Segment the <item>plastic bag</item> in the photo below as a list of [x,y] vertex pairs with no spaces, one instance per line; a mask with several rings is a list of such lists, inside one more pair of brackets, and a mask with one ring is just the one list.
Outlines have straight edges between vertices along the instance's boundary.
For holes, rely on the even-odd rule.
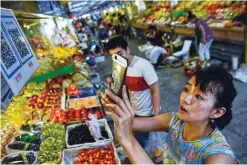
[[86,121],[86,122],[88,125],[89,131],[90,129],[91,135],[96,139],[94,140],[98,141],[102,139],[105,139],[102,135],[101,133],[100,126],[98,122],[97,116],[92,114],[89,114],[88,116],[90,120],[91,121]]
[[145,150],[152,160],[156,163],[160,163],[162,160],[163,151],[163,147],[164,141],[159,134],[159,132],[150,132],[149,134],[149,138],[145,146]]

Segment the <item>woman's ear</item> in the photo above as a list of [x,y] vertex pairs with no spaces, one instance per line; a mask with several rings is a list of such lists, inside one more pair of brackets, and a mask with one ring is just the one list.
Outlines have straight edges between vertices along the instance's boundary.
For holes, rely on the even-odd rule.
[[214,108],[212,115],[211,114],[211,119],[215,119],[220,117],[224,115],[226,111],[227,110],[223,107],[215,109]]

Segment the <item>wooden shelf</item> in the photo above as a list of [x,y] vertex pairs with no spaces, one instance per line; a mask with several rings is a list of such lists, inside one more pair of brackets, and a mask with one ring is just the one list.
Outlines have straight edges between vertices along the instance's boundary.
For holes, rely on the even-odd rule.
[[[244,42],[244,27],[239,28],[237,27],[230,28],[214,27],[210,27],[212,30],[215,40],[220,41],[228,42],[231,43],[240,42]],[[176,26],[174,26],[174,32],[175,34],[184,36],[189,37],[195,37],[194,28],[190,28],[181,26],[182,27]],[[171,32],[171,30],[170,25],[156,25],[158,30],[166,32]],[[148,25],[149,26],[148,24],[144,24],[132,23],[132,26],[136,28],[147,29]]]

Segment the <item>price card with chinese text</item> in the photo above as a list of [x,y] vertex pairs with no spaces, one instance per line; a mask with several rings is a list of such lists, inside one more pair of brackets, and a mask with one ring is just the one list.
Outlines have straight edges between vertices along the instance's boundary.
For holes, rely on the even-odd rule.
[[19,93],[28,80],[37,68],[38,68],[39,64],[32,49],[27,40],[19,24],[12,11],[13,10],[3,9],[1,7],[1,72],[4,78],[15,96]]

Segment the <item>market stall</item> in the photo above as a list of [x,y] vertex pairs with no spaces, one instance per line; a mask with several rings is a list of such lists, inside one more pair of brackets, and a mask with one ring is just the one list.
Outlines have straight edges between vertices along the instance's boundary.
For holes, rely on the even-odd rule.
[[[131,26],[144,32],[150,24],[155,24],[158,30],[176,35],[180,35],[186,37],[194,37],[194,25],[190,24],[187,19],[186,11],[191,10],[199,18],[207,20],[207,22],[213,33],[214,37],[217,42],[229,43],[237,45],[244,51],[245,41],[246,26],[243,21],[244,16],[246,12],[246,2],[242,1],[219,1],[215,2],[211,1],[181,1],[176,4],[169,4],[169,1],[165,1],[152,3],[146,10],[140,11],[135,13],[134,19]],[[247,55],[245,52],[245,57],[246,59]],[[247,61],[245,60],[245,64]]]
[[84,56],[80,49],[76,44],[77,39],[71,26],[71,21],[61,18],[15,11],[15,15],[29,44],[39,63],[39,68],[37,69],[18,95],[13,97],[11,102],[6,109],[1,111],[1,163],[6,164],[82,164],[120,164],[120,163],[113,140],[113,136],[106,119],[104,111],[100,103],[100,98],[104,88],[100,83],[99,75],[95,71],[86,61]]

